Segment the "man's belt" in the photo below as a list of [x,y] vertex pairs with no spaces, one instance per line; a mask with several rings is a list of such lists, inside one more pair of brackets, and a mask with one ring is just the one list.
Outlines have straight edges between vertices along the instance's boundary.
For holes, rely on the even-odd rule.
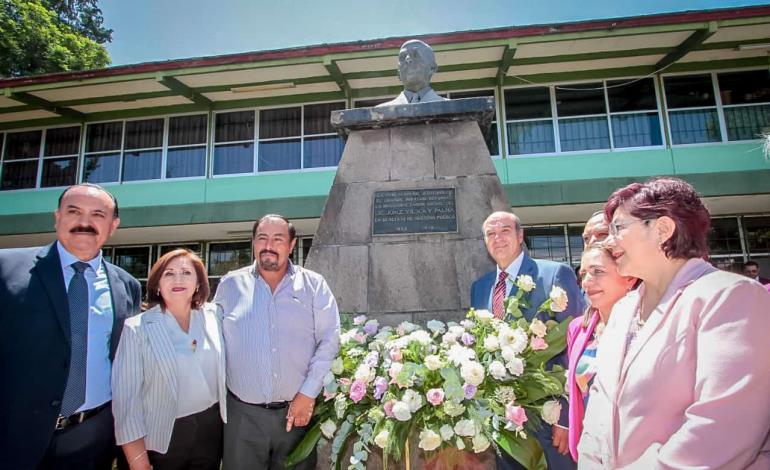
[[92,417],[107,407],[111,405],[111,400],[99,406],[88,410],[75,413],[72,415],[66,417],[60,415],[57,419],[55,425],[55,430],[63,430],[79,424]]
[[235,394],[232,391],[228,390],[228,393],[237,401],[249,405],[271,410],[282,409],[288,407],[291,403],[288,401],[282,401],[266,403],[253,403],[247,402],[241,399]]

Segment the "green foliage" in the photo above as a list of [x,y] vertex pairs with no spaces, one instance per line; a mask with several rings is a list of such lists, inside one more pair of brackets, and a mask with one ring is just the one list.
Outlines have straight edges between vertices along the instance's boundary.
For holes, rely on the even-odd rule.
[[98,6],[98,0],[44,0],[43,3],[50,10],[56,12],[60,21],[68,25],[80,34],[100,44],[111,42],[113,29],[103,28],[103,18],[101,9]]
[[496,436],[495,441],[500,448],[516,460],[526,468],[533,470],[545,470],[543,450],[533,435],[526,439],[517,439],[512,432],[503,430]]
[[48,8],[48,2],[41,0],[2,0],[0,8],[0,77],[13,77],[36,74],[82,70],[105,67],[111,62],[104,46],[89,38],[61,20],[56,12]]

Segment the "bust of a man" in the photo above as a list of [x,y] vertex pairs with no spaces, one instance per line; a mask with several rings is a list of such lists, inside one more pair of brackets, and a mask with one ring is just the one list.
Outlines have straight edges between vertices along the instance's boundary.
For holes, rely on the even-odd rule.
[[400,49],[398,62],[399,78],[405,89],[393,100],[383,103],[377,106],[384,106],[447,100],[437,94],[430,86],[430,80],[433,74],[437,69],[437,65],[434,52],[430,46],[422,41],[413,39],[405,42]]

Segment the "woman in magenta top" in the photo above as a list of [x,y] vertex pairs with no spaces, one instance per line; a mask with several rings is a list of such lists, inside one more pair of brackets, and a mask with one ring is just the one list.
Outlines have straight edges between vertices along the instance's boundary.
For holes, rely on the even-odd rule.
[[577,460],[577,447],[582,430],[582,423],[588,399],[588,392],[596,370],[595,365],[596,349],[604,327],[610,315],[613,305],[635,286],[636,278],[618,275],[616,264],[610,254],[600,243],[586,247],[582,257],[580,271],[582,285],[590,304],[585,314],[573,320],[569,325],[567,338],[568,344],[569,368],[567,385],[569,390],[569,449],[573,459]]

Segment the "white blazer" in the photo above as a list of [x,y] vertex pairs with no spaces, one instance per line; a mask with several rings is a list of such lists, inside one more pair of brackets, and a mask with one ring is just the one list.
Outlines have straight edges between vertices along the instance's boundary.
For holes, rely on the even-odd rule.
[[[146,449],[162,453],[167,452],[177,411],[177,398],[184,390],[178,390],[177,368],[174,348],[169,333],[163,323],[163,313],[158,305],[142,314],[126,319],[114,362],[112,374],[112,406],[115,424],[116,444],[122,445],[144,437]],[[225,359],[220,315],[215,304],[207,303],[202,307],[205,335],[218,356],[217,378],[218,384],[218,398],[222,420],[226,421]]]

